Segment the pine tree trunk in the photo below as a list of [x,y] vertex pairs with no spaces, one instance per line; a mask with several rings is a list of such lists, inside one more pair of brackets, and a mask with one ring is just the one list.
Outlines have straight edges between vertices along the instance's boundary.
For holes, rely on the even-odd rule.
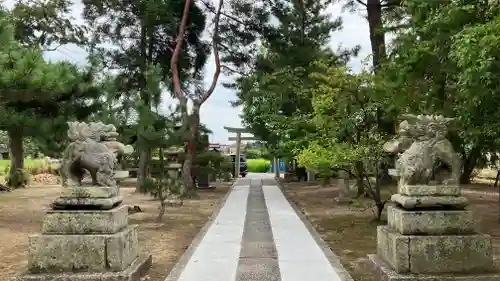
[[24,159],[23,138],[23,134],[22,130],[18,129],[14,129],[8,131],[11,162],[8,185],[15,188],[22,186],[25,179],[21,178],[23,174],[17,171],[24,171]]
[[147,148],[143,147],[143,144],[139,144],[138,149],[138,154],[139,158],[138,165],[137,179],[136,192],[144,192],[144,188],[143,188],[149,175],[148,162],[149,164],[150,155],[149,151]]
[[274,159],[275,174],[275,178],[279,179],[280,177],[279,162],[279,158],[275,156]]
[[[147,87],[146,74],[148,58],[147,49],[148,42],[147,39],[147,25],[144,18],[141,18],[140,25],[140,39],[139,50],[140,54],[139,61],[139,66],[141,73],[139,80],[140,93],[140,97],[145,106],[147,106],[150,110],[151,102],[151,98],[146,88]],[[139,132],[138,137],[139,138],[138,153],[139,160],[138,166],[137,179],[136,192],[145,192],[144,186],[149,175],[148,165],[150,161],[151,153],[150,148],[146,144],[146,142]],[[143,126],[142,122],[139,122],[139,126]],[[144,128],[142,128],[138,131],[143,131]],[[141,118],[141,115],[138,116]]]
[[470,184],[471,180],[471,176],[480,155],[480,150],[477,148],[475,146],[465,158],[463,162],[463,169],[462,173],[460,177],[460,184]]
[[167,191],[166,189],[164,190],[165,168],[164,153],[164,149],[160,147],[159,151],[160,169],[160,173],[158,187],[158,196],[160,200],[160,210],[156,220],[158,221],[156,222],[161,222],[165,213],[166,209],[166,204],[165,200],[167,199],[165,195],[166,195]]
[[356,185],[357,189],[356,197],[359,197],[365,194],[365,188],[363,174],[364,176],[364,169],[362,161],[355,164],[356,181]]
[[184,160],[182,172],[183,179],[185,187],[185,197],[196,197],[196,186],[193,180],[193,165],[195,160],[197,143],[198,139],[199,125],[200,120],[199,115],[199,106],[194,105],[191,115],[184,119],[187,123],[185,127],[188,129],[188,143],[186,152],[186,156]]
[[386,57],[385,38],[385,34],[383,30],[382,13],[382,7],[381,0],[367,0],[367,17],[369,25],[370,38],[372,54],[373,67],[376,72],[379,68],[381,63]]

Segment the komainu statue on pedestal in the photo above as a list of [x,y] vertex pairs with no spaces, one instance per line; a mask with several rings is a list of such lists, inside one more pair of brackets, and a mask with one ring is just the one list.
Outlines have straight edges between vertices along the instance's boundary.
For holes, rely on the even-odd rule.
[[384,150],[393,153],[400,153],[396,164],[396,168],[400,177],[400,185],[415,185],[419,184],[428,185],[432,181],[442,184],[457,184],[459,178],[461,166],[460,158],[455,152],[450,141],[446,139],[449,122],[453,120],[452,118],[446,118],[442,116],[426,115],[415,115],[407,114],[402,116],[404,120],[400,125],[399,130],[399,137],[384,144]]
[[81,185],[86,170],[90,173],[92,180],[92,185],[99,186],[116,186],[116,181],[114,178],[114,172],[117,168],[118,161],[118,157],[133,150],[130,146],[127,146],[115,140],[118,134],[114,125],[97,122],[86,123],[84,122],[68,122],[69,127],[68,136],[71,141],[64,153],[61,165],[61,175],[63,179],[63,185],[66,185],[67,178],[71,180],[72,184]]

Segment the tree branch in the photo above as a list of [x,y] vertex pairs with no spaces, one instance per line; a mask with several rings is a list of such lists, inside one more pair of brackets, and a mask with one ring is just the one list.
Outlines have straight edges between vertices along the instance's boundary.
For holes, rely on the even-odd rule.
[[221,67],[227,70],[232,73],[234,73],[244,76],[247,74],[245,72],[234,69],[226,65],[221,65]]
[[[231,15],[226,14],[228,13],[221,12],[220,15],[225,17],[242,25],[246,26],[247,24],[242,21],[236,17]],[[212,12],[210,13],[216,14],[215,8],[205,1],[201,1],[208,11]]]
[[171,60],[171,68],[174,91],[176,96],[181,102],[185,101],[186,97],[181,87],[181,83],[179,75],[178,62],[184,39],[185,35],[186,28],[188,20],[190,7],[191,3],[191,0],[185,0],[184,10],[178,34],[176,40],[176,44]]
[[59,45],[53,48],[42,48],[44,52],[45,51],[55,51],[64,44],[59,44]]
[[360,0],[355,0],[356,2],[365,7],[367,7],[367,4]]
[[221,66],[219,53],[218,49],[219,37],[219,24],[221,12],[223,6],[224,0],[219,0],[219,4],[217,10],[214,21],[213,41],[212,43],[216,68],[213,76],[211,85],[209,89],[202,95],[196,100],[194,102],[201,106],[211,95],[215,89],[217,84],[218,79],[221,71]]

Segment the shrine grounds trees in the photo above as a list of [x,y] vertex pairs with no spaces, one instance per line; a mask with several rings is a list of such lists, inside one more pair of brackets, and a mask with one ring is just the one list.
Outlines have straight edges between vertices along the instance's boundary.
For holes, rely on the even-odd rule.
[[[324,39],[334,35],[341,22],[315,16],[304,25],[300,25],[301,20],[326,9],[325,3],[318,1],[303,6],[291,1],[278,0],[267,2],[254,11],[255,15],[274,15],[279,21],[271,26],[246,23],[251,27],[244,38],[259,37],[262,43],[258,52],[246,59],[240,73],[246,70],[232,87],[237,90],[238,96],[236,103],[243,106],[243,122],[253,130],[254,135],[266,141],[275,154],[295,158],[310,170],[326,177],[333,175],[336,169],[347,169],[357,181],[357,195],[372,197],[380,207],[385,199],[379,199],[377,188],[368,186],[387,177],[387,168],[394,164],[394,158],[381,152],[381,143],[395,134],[398,117],[401,113],[438,114],[457,118],[448,135],[464,164],[460,182],[468,184],[475,168],[487,164],[486,155],[499,150],[498,107],[497,89],[494,85],[499,58],[492,49],[498,38],[491,33],[498,22],[497,12],[500,5],[484,1],[470,3],[463,1],[339,1],[358,11],[368,10],[373,66],[359,74],[345,68],[345,63],[357,50],[332,51],[325,43]],[[394,38],[386,43],[382,35],[390,31]]]
[[[81,13],[86,24],[77,24],[71,17],[71,1],[20,0],[5,8],[3,14],[6,21],[12,26],[13,42],[23,48],[18,51],[32,54],[30,59],[23,53],[9,59],[26,58],[17,65],[11,65],[7,62],[5,68],[14,68],[11,72],[29,70],[35,65],[44,71],[29,72],[25,80],[36,85],[38,92],[26,91],[20,99],[23,103],[38,99],[39,93],[47,93],[45,100],[59,106],[51,109],[59,118],[44,112],[34,112],[30,117],[17,118],[12,124],[23,125],[23,132],[15,132],[10,125],[4,125],[4,129],[10,132],[9,140],[16,140],[11,148],[18,151],[15,155],[20,155],[22,146],[17,145],[21,136],[42,135],[29,130],[28,120],[49,120],[50,128],[58,141],[56,146],[40,137],[37,141],[47,154],[53,154],[64,145],[65,133],[65,119],[97,119],[113,123],[120,128],[133,128],[135,132],[126,132],[136,137],[136,150],[139,154],[138,191],[150,175],[151,150],[149,135],[165,117],[165,113],[158,110],[168,95],[176,98],[180,106],[171,110],[181,115],[182,131],[179,143],[188,147],[184,165],[184,181],[189,195],[195,195],[191,171],[195,158],[200,126],[199,109],[215,90],[220,70],[218,51],[220,39],[218,33],[220,16],[212,17],[212,10],[206,5],[193,1],[179,1],[175,0],[114,2],[84,1]],[[42,56],[43,52],[56,50],[60,45],[75,43],[89,52],[88,68],[82,69],[67,63],[46,62]],[[203,90],[203,70],[211,51],[214,55],[217,68],[209,89]],[[22,156],[16,156],[12,166],[12,173],[22,169]],[[6,85],[9,89],[9,98],[21,93],[23,88],[16,89],[16,85]],[[64,111],[63,106],[85,106],[87,111]],[[26,104],[17,104],[16,111],[9,102],[9,110],[19,112],[30,107]],[[220,1],[213,11],[219,15],[224,7],[224,2]],[[202,40],[202,33],[209,29],[213,40]],[[193,101],[193,110],[187,110],[187,100]],[[36,79],[43,73],[41,83]],[[102,47],[110,43],[114,48]]]
[[4,16],[0,20],[0,36],[4,42],[0,48],[0,65],[1,69],[0,84],[0,117],[2,121],[0,129],[7,132],[9,140],[9,145],[11,156],[11,166],[7,184],[16,187],[26,183],[24,172],[24,154],[23,139],[27,136],[35,136],[49,134],[54,129],[54,125],[65,121],[59,118],[66,117],[85,118],[94,111],[97,105],[90,101],[98,96],[99,92],[93,83],[91,72],[79,69],[75,66],[67,62],[53,63],[47,62],[43,59],[41,47],[35,46],[23,46],[21,42],[15,39],[15,29],[8,17]]
[[[235,105],[242,106],[242,120],[255,136],[266,142],[266,158],[276,156],[296,159],[301,166],[326,178],[334,176],[339,170],[346,170],[357,185],[351,196],[357,199],[351,206],[369,201],[376,206],[375,217],[383,220],[383,209],[391,190],[382,183],[394,159],[382,151],[382,144],[395,135],[398,119],[403,113],[422,114],[439,114],[456,118],[448,136],[463,161],[461,181],[467,189],[476,168],[489,164],[484,159],[500,150],[500,92],[498,88],[500,57],[499,52],[500,4],[494,1],[346,0],[335,1],[353,10],[367,12],[372,66],[354,73],[346,64],[358,54],[359,48],[345,49],[330,45],[329,41],[343,25],[337,14],[328,16],[329,1],[254,0],[196,1],[165,0],[151,1],[83,1],[83,17],[88,27],[73,23],[68,17],[70,0],[22,0],[10,10],[2,10],[0,20],[0,130],[6,132],[12,155],[9,184],[15,186],[23,185],[24,152],[28,138],[48,153],[59,150],[53,144],[64,145],[65,123],[68,119],[89,119],[105,121],[127,129],[126,136],[137,136],[136,149],[140,160],[137,190],[141,191],[150,176],[151,158],[157,147],[165,148],[174,144],[186,146],[188,152],[183,162],[183,177],[187,196],[196,196],[193,181],[193,166],[203,166],[209,158],[222,167],[223,161],[203,154],[200,128],[203,121],[199,113],[205,102],[216,92],[221,71],[235,79],[223,85],[236,92]],[[88,67],[79,67],[67,62],[49,62],[43,58],[43,52],[70,42],[83,46],[90,54]],[[348,240],[353,244],[361,244],[374,234],[362,231],[366,223],[350,213],[342,220],[336,220],[330,227],[332,237],[341,236],[346,229],[359,230],[359,241]],[[318,214],[333,208],[332,188],[326,187],[316,192],[320,198],[299,198],[308,204],[320,203],[313,213]],[[209,61],[210,54],[214,55],[215,73],[207,73],[213,78],[209,87],[203,87],[203,69]],[[171,109],[172,116],[158,109],[168,94],[179,104]],[[484,210],[498,208],[496,200],[485,205]],[[181,130],[174,133],[171,129],[179,125]],[[104,44],[113,44],[114,48],[104,48]],[[207,40],[202,36],[207,31]]]
[[[398,116],[402,113],[440,114],[458,117],[449,135],[464,164],[461,181],[468,183],[475,167],[484,162],[485,155],[497,152],[499,143],[496,79],[495,37],[491,32],[496,26],[498,5],[481,1],[471,4],[460,1],[428,2],[416,1],[338,1],[351,9],[368,12],[373,68],[355,74],[344,66],[358,52],[358,48],[344,49],[328,46],[328,41],[343,24],[339,18],[324,16],[331,1],[296,2],[287,0],[207,2],[162,0],[145,3],[140,1],[108,3],[85,1],[82,16],[91,28],[75,24],[66,16],[70,2],[62,0],[55,1],[27,0],[18,2],[11,10],[4,9],[3,18],[11,27],[10,43],[3,46],[3,82],[2,105],[9,121],[1,128],[9,134],[16,155],[20,155],[19,139],[36,135],[36,142],[48,151],[55,150],[36,130],[51,130],[59,141],[64,139],[64,118],[90,118],[110,121],[120,127],[134,119],[140,163],[138,188],[149,173],[148,164],[151,157],[147,135],[164,114],[157,110],[164,96],[170,94],[179,102],[178,112],[184,131],[182,142],[188,145],[184,178],[189,193],[194,193],[191,178],[192,165],[196,162],[196,149],[200,120],[199,109],[214,91],[220,71],[234,76],[234,82],[224,84],[237,93],[235,104],[243,107],[243,121],[255,135],[265,141],[270,155],[298,159],[309,168],[327,177],[335,174],[335,170],[346,166],[313,157],[336,151],[332,144],[354,144],[365,140],[348,140],[352,136],[365,135],[370,137],[364,145],[381,157],[381,163],[375,165],[370,153],[362,154],[357,147],[346,154],[364,159],[363,164],[348,164],[351,174],[358,178],[358,195],[371,196],[363,172],[373,178],[384,177],[392,161],[378,154],[379,142],[394,135]],[[46,62],[42,57],[42,52],[69,42],[79,44],[89,50],[92,67],[82,69],[67,63]],[[211,87],[202,88],[203,70],[211,52],[214,56],[215,70]],[[22,168],[22,157],[15,156],[12,162],[12,173]],[[11,82],[22,77],[31,88]],[[29,120],[43,120],[43,126],[31,126]],[[385,41],[382,35],[388,32],[393,32],[393,40]],[[207,29],[211,38],[203,40],[201,34]],[[102,48],[103,43],[115,44],[117,48]],[[193,101],[193,110],[187,110],[187,100]],[[324,75],[338,78],[335,83],[326,79]],[[74,112],[64,109],[75,106],[82,108]],[[381,175],[374,175],[374,164],[380,171]],[[324,154],[313,151],[325,149]],[[131,44],[119,44],[125,40]]]

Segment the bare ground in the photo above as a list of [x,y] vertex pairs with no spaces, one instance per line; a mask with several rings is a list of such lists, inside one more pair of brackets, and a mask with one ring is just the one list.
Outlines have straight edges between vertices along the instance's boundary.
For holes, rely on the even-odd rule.
[[[333,185],[321,189],[318,184],[306,183],[285,183],[285,189],[290,197],[307,216],[325,241],[330,247],[334,253],[338,255],[346,269],[350,272],[355,281],[379,281],[365,262],[368,254],[376,253],[376,225],[385,223],[374,222],[375,208],[369,206],[373,203],[368,199],[357,200],[349,206],[341,206],[334,203],[334,199],[337,195],[338,189]],[[479,230],[492,236],[495,249],[494,256],[496,262],[500,267],[500,225],[499,220],[500,210],[498,200],[498,194],[496,190],[483,184],[464,185],[464,193],[471,203],[470,209],[474,211],[478,224]],[[391,191],[387,190],[385,192],[387,197]]]
[[[227,183],[212,183],[218,187],[212,191],[198,191],[199,199],[185,200],[183,206],[179,208],[168,208],[163,220],[160,224],[155,220],[158,213],[159,201],[152,200],[150,196],[134,193],[134,188],[122,188],[121,192],[124,199],[124,204],[139,205],[143,212],[130,215],[129,224],[139,224],[139,235],[141,246],[147,251],[153,254],[153,265],[149,273],[149,281],[159,281],[164,279],[212,213],[231,185]],[[24,271],[27,264],[28,236],[39,232],[44,209],[47,209],[52,200],[58,196],[61,187],[48,186],[34,187],[16,190],[9,193],[0,193],[0,247],[2,254],[0,261],[0,280],[6,280]]]

